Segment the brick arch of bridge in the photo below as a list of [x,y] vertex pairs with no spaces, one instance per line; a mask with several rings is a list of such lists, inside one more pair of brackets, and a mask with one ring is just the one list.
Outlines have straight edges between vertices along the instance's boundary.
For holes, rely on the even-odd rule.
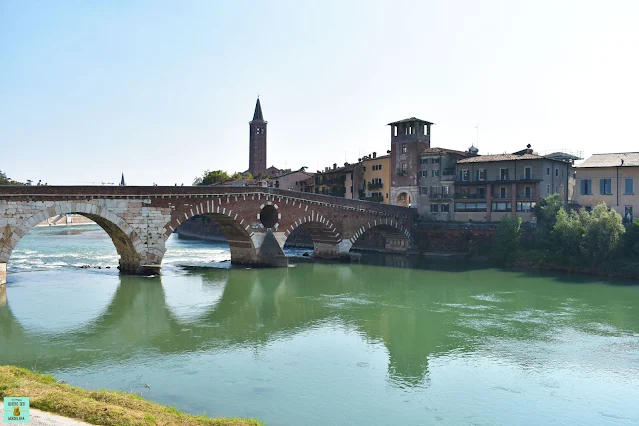
[[55,202],[50,206],[41,209],[26,217],[22,222],[12,229],[7,226],[0,241],[4,245],[0,246],[0,263],[7,263],[13,251],[21,239],[25,235],[38,224],[52,217],[69,214],[78,214],[86,217],[97,223],[110,237],[120,258],[120,271],[133,273],[137,272],[141,264],[145,247],[139,236],[126,221],[119,216],[104,207],[95,204],[78,202],[66,202]]
[[[208,199],[192,199],[176,204],[171,212],[169,222],[165,224],[164,241],[183,223],[194,217],[203,216],[214,220],[223,232],[229,245],[232,263],[248,265],[280,266],[285,258],[283,251],[283,240],[272,235],[267,239],[268,230],[260,223],[260,213],[266,205],[277,205],[262,195],[250,194],[246,195],[235,195],[216,197]],[[277,233],[277,227],[271,230],[270,234]],[[281,220],[281,213],[276,216]],[[276,258],[277,262],[271,263]],[[163,256],[165,247],[161,254]],[[158,263],[162,262],[160,257]]]
[[[384,240],[384,247],[385,251],[404,252],[409,248],[411,235],[409,230],[405,228],[402,224],[393,219],[387,218],[382,219],[373,221],[373,223],[369,222],[357,230],[353,236],[349,239],[350,247],[358,248],[358,242],[363,242],[364,238],[377,232]],[[363,245],[361,248],[365,248]]]
[[320,215],[307,215],[299,218],[288,224],[284,232],[287,239],[294,233],[296,229],[301,228],[307,229],[312,238],[314,255],[318,257],[333,257],[339,253],[339,245],[341,241],[338,230],[334,224],[329,220]]

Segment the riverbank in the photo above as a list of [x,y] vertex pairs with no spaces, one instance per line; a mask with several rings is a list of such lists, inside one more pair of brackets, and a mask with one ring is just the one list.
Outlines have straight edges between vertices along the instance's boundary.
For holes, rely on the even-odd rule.
[[231,418],[225,420],[185,414],[173,408],[147,401],[135,394],[104,390],[93,391],[57,382],[53,376],[36,373],[15,366],[0,366],[0,398],[7,396],[25,396],[30,398],[30,407],[44,411],[54,413],[72,419],[77,419],[91,424],[107,426],[169,425],[192,426],[199,425],[216,426],[258,426],[263,424],[256,420]]

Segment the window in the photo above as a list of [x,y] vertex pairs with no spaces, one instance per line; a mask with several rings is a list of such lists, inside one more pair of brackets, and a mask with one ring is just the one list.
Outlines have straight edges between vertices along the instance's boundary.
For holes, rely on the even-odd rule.
[[394,136],[397,136],[398,134],[398,128],[397,126],[393,126],[394,132]]
[[440,170],[438,169],[434,170],[432,170],[432,177],[438,177],[440,173]]
[[402,143],[401,150],[402,153],[406,153],[407,152],[407,148],[406,143]]
[[407,163],[406,162],[402,162],[401,165],[401,170],[402,172],[406,172],[407,167]]
[[425,164],[429,163],[428,162],[428,159],[422,159],[424,158],[420,159],[420,165]]
[[512,204],[509,202],[493,202],[491,208],[492,206],[492,211],[499,212],[504,212],[511,211]]
[[634,194],[634,183],[632,178],[626,178],[625,181],[625,194],[630,195]]
[[428,194],[427,187],[423,186],[425,187],[421,187],[421,195],[426,195]]
[[524,187],[524,196],[525,198],[529,198],[532,197],[532,188],[528,186]]
[[366,172],[366,166],[363,166],[363,171]]
[[500,187],[500,198],[504,199],[505,197],[506,199],[506,187],[502,187],[504,186]]
[[442,195],[446,195],[445,196],[449,195],[449,186],[442,186],[441,191]]
[[555,187],[555,193],[558,194],[559,192],[559,187],[557,184]]
[[546,171],[547,176],[550,176],[550,167],[548,167],[547,166]]
[[486,212],[486,203],[455,203],[455,211],[458,212]]
[[524,170],[524,179],[528,179],[528,180],[532,178],[532,171],[531,167],[525,167]]
[[624,214],[623,221],[627,223],[632,223],[633,221],[633,206],[625,206],[624,210]]
[[437,186],[431,186],[430,189],[431,196],[433,196],[437,194]]
[[377,170],[382,170],[382,164],[381,164],[377,166]]
[[485,188],[483,187],[479,187],[476,192],[477,196],[477,198],[485,198]]
[[469,171],[468,169],[464,169],[460,171],[460,180],[463,181],[469,181]]
[[585,179],[581,180],[581,194],[584,195],[591,195],[592,193],[592,183],[591,179]]
[[441,204],[441,212],[444,213],[448,213],[450,211],[449,206],[449,204],[445,203],[447,204]]
[[530,212],[536,206],[536,202],[517,202],[516,205],[516,211],[519,212]]
[[508,173],[509,169],[507,168],[500,168],[500,180],[508,180],[509,178]]
[[421,172],[421,177],[428,177],[428,171],[426,170],[422,171]]
[[430,204],[430,209],[431,213],[437,213],[438,211],[438,204]]
[[612,195],[611,179],[600,179],[600,194],[603,195]]
[[432,158],[432,163],[434,164],[438,164],[440,163],[440,159],[438,158],[434,158],[433,160]]
[[550,185],[548,184],[546,188],[546,195],[550,195]]
[[555,171],[555,176],[558,177],[559,175],[559,169],[556,168]]
[[480,169],[478,170],[477,171],[477,180],[480,181],[484,181],[486,178],[486,169]]

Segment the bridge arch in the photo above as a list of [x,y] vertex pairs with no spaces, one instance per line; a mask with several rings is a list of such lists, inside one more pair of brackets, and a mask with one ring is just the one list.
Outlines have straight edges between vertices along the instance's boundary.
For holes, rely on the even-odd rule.
[[[184,208],[176,211],[171,215],[171,220],[165,225],[164,244],[170,236],[181,224],[190,219],[200,217],[206,217],[214,220],[222,231],[228,243],[231,253],[231,263],[238,264],[258,264],[258,253],[254,239],[256,235],[249,225],[243,227],[243,221],[239,223],[236,219],[238,215],[229,210],[224,209],[221,213],[214,212],[206,213],[193,212],[189,209]],[[158,264],[162,261],[160,258]]]
[[[405,252],[408,248],[410,244],[410,232],[395,220],[386,218],[379,220],[375,220],[366,224],[356,231],[354,235],[349,240],[351,246],[350,249],[371,250],[381,250],[387,252]],[[371,242],[377,244],[370,244]]]
[[310,234],[312,239],[314,256],[318,257],[331,258],[339,256],[339,245],[341,241],[340,235],[332,221],[319,214],[313,215],[303,216],[289,224],[285,231],[287,239],[298,229],[302,228],[307,230]]
[[120,271],[134,273],[139,271],[142,261],[142,254],[145,250],[144,245],[140,237],[124,219],[102,206],[90,203],[64,201],[53,203],[49,206],[41,209],[30,215],[15,227],[7,225],[3,231],[4,238],[0,239],[0,263],[7,263],[13,251],[21,239],[38,224],[54,216],[70,214],[79,214],[92,220],[102,228],[110,237],[120,258]]

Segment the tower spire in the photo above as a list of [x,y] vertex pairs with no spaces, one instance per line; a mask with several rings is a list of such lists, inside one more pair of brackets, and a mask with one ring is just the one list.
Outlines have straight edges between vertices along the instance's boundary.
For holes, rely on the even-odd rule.
[[264,121],[262,111],[260,102],[259,98],[259,94],[257,100],[256,104],[255,109],[253,120],[254,121]]

